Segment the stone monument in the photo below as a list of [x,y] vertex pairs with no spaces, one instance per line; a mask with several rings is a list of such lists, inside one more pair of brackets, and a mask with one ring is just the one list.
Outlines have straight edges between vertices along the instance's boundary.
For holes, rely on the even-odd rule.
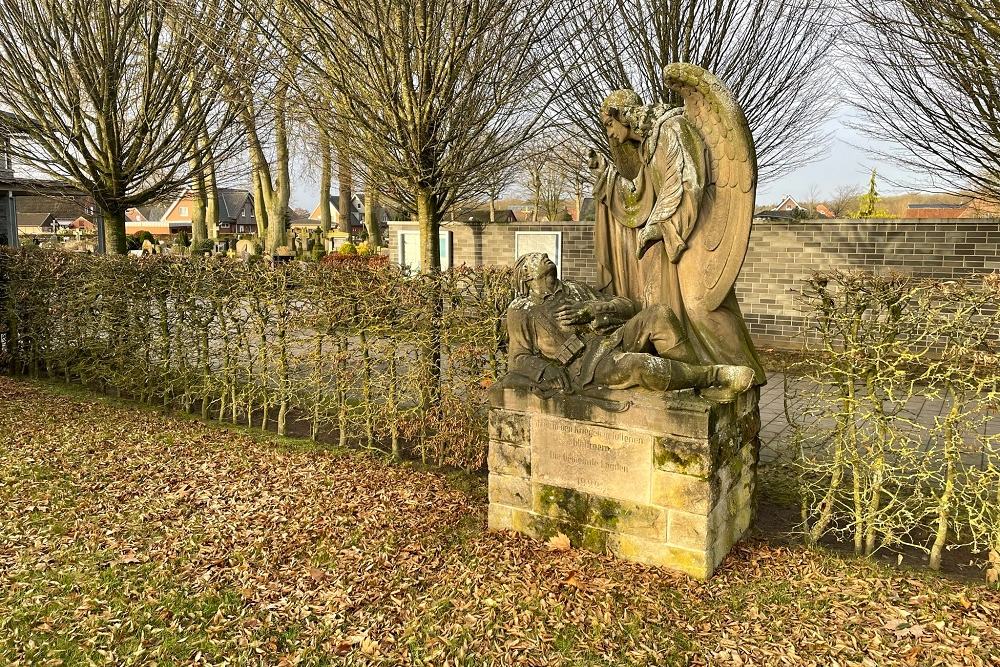
[[563,532],[574,545],[707,578],[749,527],[754,511],[759,439],[758,389],[766,379],[736,300],[734,286],[747,249],[754,204],[757,173],[753,143],[743,112],[721,80],[692,64],[673,64],[664,69],[664,83],[684,100],[684,108],[673,109],[661,104],[645,105],[633,91],[614,91],[603,103],[600,114],[608,135],[610,160],[595,151],[591,155],[597,217],[595,235],[600,285],[596,288],[557,278],[555,266],[544,253],[524,255],[515,266],[512,286],[516,296],[506,313],[510,344],[508,375],[491,390],[489,470],[490,529],[511,529],[543,539]]

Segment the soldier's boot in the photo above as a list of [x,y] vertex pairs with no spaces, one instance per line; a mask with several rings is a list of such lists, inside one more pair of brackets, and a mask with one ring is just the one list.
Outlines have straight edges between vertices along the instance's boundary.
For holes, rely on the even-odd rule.
[[725,365],[710,366],[713,377],[711,385],[701,389],[700,394],[705,398],[719,402],[731,402],[753,385],[754,377],[754,370],[748,367]]

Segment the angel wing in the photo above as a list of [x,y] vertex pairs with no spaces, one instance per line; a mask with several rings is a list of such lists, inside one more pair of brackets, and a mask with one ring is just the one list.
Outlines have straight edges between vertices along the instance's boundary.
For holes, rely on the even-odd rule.
[[757,168],[753,141],[744,113],[727,87],[715,76],[700,67],[686,63],[674,63],[664,68],[664,84],[679,94],[684,102],[686,120],[698,130],[705,142],[708,155],[707,177],[695,224],[687,243],[688,247],[678,260],[678,273],[685,306],[711,311],[717,309],[727,297],[739,274],[747,251],[755,203]]

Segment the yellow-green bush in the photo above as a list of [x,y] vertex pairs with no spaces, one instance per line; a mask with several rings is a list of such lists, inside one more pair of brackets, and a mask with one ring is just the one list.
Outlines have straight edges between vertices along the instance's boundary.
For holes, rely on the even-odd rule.
[[[794,434],[790,459],[795,462],[793,480],[801,500],[803,531],[812,542],[831,535],[853,541],[856,552],[869,554],[886,547],[913,546],[928,552],[931,567],[939,568],[945,550],[961,545],[1000,554],[1000,438],[985,431],[1000,406],[1000,358],[996,355],[1000,321],[1000,284],[996,276],[958,281],[944,281],[858,272],[835,272],[816,275],[803,293],[803,306],[810,323],[805,339],[813,354],[786,395]],[[915,413],[918,406],[937,405],[941,411],[929,417]]]
[[[311,434],[422,457],[432,462],[479,469],[485,460],[486,388],[504,369],[502,317],[510,296],[506,269],[456,270],[433,277],[406,278],[396,268],[380,263],[321,264],[292,263],[275,266],[218,257],[196,262],[164,256],[142,258],[82,255],[31,248],[0,252],[5,287],[3,364],[12,372],[60,378],[149,403],[198,411],[205,417],[294,431],[296,425]],[[439,350],[442,361],[431,369],[429,351]],[[428,396],[429,380],[439,388]]]

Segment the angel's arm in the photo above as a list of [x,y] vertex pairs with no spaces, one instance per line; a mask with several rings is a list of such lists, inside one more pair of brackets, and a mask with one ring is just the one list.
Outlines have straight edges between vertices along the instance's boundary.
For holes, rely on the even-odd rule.
[[697,182],[696,174],[685,171],[691,159],[686,153],[691,149],[682,138],[688,134],[683,127],[674,128],[675,121],[669,121],[662,129],[659,140],[654,150],[653,163],[660,175],[660,180],[656,202],[647,224],[640,233],[638,241],[638,253],[639,259],[657,241],[662,240],[667,254],[671,262],[677,263],[687,246],[686,241],[691,232],[696,214],[695,207],[700,194],[701,183]]

